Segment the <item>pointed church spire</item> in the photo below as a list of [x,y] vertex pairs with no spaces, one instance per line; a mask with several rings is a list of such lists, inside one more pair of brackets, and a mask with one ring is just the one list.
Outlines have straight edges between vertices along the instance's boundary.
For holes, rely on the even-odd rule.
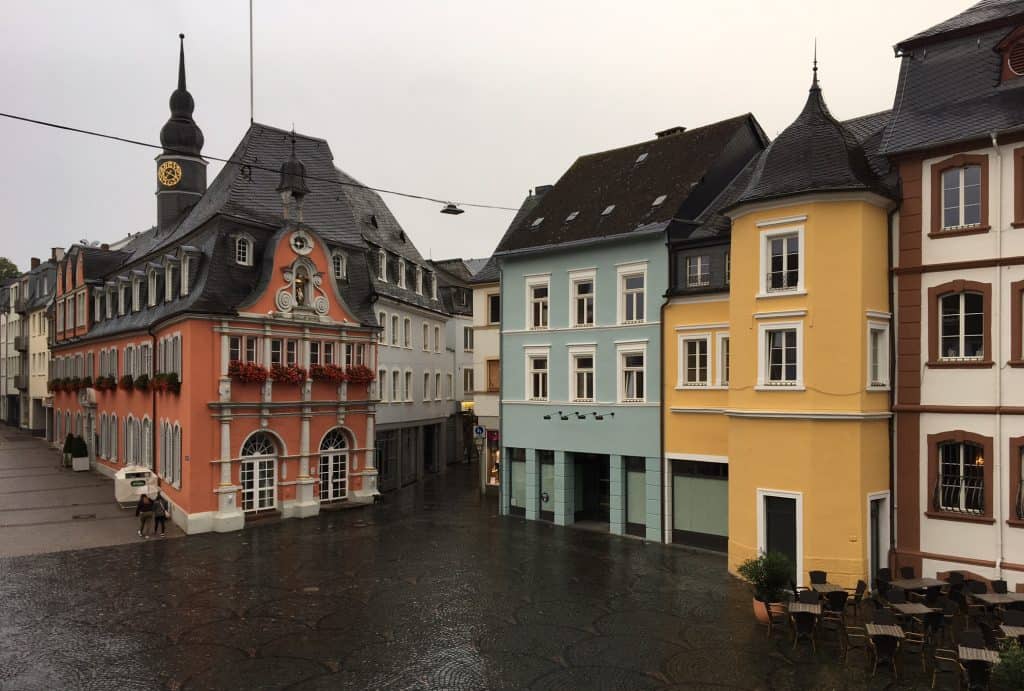
[[193,98],[186,88],[185,60],[183,43],[185,34],[179,34],[180,44],[177,88],[171,95],[169,103],[171,116],[162,129],[160,135],[161,143],[166,151],[199,155],[204,142],[204,136],[192,117],[195,105]]
[[813,54],[812,81],[811,91],[820,91],[820,87],[818,81],[818,72],[817,49],[817,43],[815,37]]
[[182,33],[179,34],[180,44],[179,64],[178,87],[177,87],[179,91],[186,91],[186,81],[185,64],[183,43],[185,35]]

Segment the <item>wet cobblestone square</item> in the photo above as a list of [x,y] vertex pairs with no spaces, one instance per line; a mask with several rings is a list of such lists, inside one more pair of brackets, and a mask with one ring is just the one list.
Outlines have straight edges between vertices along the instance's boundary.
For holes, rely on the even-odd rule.
[[494,498],[479,499],[470,467],[454,466],[447,474],[390,495],[384,505],[253,527],[240,532],[0,560],[0,689],[595,689],[793,689],[928,688],[918,657],[906,656],[900,684],[881,671],[873,680],[866,675],[863,653],[854,652],[843,667],[835,643],[820,640],[816,654],[804,643],[795,650],[783,634],[771,639],[752,619],[749,589],[726,574],[723,557],[497,515]]

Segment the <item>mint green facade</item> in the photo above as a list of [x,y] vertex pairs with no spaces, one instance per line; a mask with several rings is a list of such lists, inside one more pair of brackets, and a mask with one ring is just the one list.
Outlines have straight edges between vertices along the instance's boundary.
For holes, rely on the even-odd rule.
[[[664,491],[661,463],[661,360],[660,309],[668,282],[668,262],[663,231],[659,229],[614,240],[502,256],[501,417],[502,462],[501,511],[566,526],[578,520],[607,521],[611,534],[629,533],[654,541],[663,541],[662,506]],[[577,326],[574,283],[594,281],[594,325]],[[548,288],[548,328],[532,328],[533,309],[531,287],[546,284]],[[634,323],[625,323],[627,316],[637,317],[634,281],[634,297],[625,296],[625,278],[643,276],[643,316]],[[576,386],[576,357],[593,357],[593,395],[586,386]],[[530,358],[546,358],[546,396],[537,396]],[[638,354],[643,356],[642,391],[637,390],[636,366]],[[635,305],[630,316],[626,303]]]

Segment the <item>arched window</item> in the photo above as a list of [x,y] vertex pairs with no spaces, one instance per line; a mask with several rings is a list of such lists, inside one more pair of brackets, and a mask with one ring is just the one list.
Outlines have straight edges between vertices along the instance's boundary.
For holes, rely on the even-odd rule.
[[241,455],[244,459],[241,464],[240,475],[242,490],[242,507],[244,512],[253,512],[274,509],[276,505],[276,480],[275,476],[277,452],[277,447],[269,434],[258,432],[250,436],[243,445]]
[[235,259],[237,264],[245,266],[251,266],[253,261],[253,251],[252,242],[247,236],[241,236],[235,239]]
[[334,278],[339,279],[344,279],[346,276],[346,258],[344,254],[340,252],[335,252],[332,256],[332,270]]
[[336,428],[326,434],[320,446],[319,476],[320,482],[320,500],[326,502],[344,499],[347,495],[348,443],[343,431]]
[[141,422],[141,437],[140,441],[141,453],[141,464],[146,467],[151,469],[154,467],[152,443],[152,422],[147,418]]
[[110,457],[113,461],[117,459],[117,453],[119,433],[118,423],[116,414],[112,414],[110,420],[108,428],[109,429],[110,441],[109,445]]
[[173,430],[173,443],[172,447],[173,471],[173,476],[172,483],[179,487],[181,486],[181,458],[182,454],[181,447],[181,430],[180,426],[176,424]]
[[63,444],[62,433],[62,425],[63,417],[59,411],[56,411],[54,418],[54,441],[61,445]]

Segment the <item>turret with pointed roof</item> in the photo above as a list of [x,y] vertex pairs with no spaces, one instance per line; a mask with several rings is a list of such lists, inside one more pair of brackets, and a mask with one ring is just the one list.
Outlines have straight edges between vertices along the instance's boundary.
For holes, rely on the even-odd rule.
[[736,201],[738,205],[812,192],[867,191],[891,197],[892,193],[873,170],[863,147],[855,134],[831,114],[823,97],[817,74],[817,61],[815,60],[811,85],[806,103],[798,118],[783,131],[760,156],[746,188]]
[[165,151],[157,158],[158,233],[170,228],[184,216],[184,212],[197,203],[206,189],[206,162],[201,156],[204,139],[203,133],[192,117],[195,106],[193,96],[187,91],[183,42],[185,34],[179,34],[180,43],[177,87],[170,97],[169,103],[171,115],[160,131],[160,141]]

